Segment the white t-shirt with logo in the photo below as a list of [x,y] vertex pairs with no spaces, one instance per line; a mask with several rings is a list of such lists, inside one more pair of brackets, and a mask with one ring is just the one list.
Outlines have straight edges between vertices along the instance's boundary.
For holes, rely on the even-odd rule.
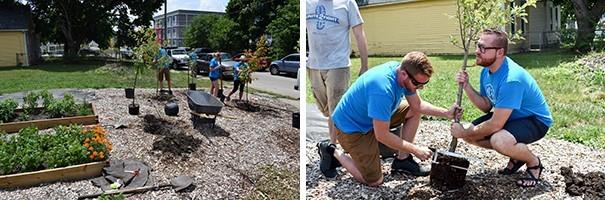
[[309,54],[307,66],[312,69],[332,69],[348,67],[351,65],[349,57],[351,50],[349,31],[352,27],[363,23],[357,4],[354,0],[306,0],[306,25],[309,47]]

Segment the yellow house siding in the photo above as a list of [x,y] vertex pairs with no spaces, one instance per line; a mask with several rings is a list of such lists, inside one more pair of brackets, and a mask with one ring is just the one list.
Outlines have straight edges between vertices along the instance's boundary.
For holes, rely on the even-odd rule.
[[[0,32],[0,67],[7,66],[17,66],[16,55],[18,53],[25,53],[25,45],[24,36],[23,32]],[[26,61],[21,61],[24,62]]]
[[[455,34],[458,38],[456,21],[447,15],[453,15],[456,9],[455,1],[449,0],[428,0],[424,1],[417,1],[369,6],[359,8],[364,21],[363,27],[365,31],[368,43],[368,50],[370,55],[402,55],[411,51],[420,51],[430,54],[460,54],[464,51],[450,43],[449,36]],[[357,52],[356,42],[353,38],[353,50]]]

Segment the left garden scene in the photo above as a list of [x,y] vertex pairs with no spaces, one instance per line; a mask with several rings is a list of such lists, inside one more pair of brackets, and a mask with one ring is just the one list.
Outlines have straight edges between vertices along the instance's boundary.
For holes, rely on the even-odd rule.
[[0,0],[0,113],[0,199],[299,199],[299,97],[297,76],[300,68],[299,43],[299,2],[294,0],[276,1],[248,0],[211,0],[75,1]]

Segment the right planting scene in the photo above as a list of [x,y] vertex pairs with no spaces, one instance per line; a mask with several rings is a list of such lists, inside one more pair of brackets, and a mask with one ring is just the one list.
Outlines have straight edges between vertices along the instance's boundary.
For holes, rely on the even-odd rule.
[[306,25],[308,57],[307,61],[306,110],[306,157],[306,195],[308,199],[593,199],[605,199],[605,45],[605,1],[589,0],[501,0],[485,1],[463,0],[344,0],[340,1],[306,0]]

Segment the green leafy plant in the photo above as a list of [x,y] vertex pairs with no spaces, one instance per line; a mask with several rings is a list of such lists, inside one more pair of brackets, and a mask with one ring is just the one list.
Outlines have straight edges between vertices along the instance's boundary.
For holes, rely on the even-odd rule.
[[15,116],[15,110],[17,109],[18,105],[18,104],[15,100],[11,99],[6,99],[1,102],[0,103],[0,123],[8,122],[14,118]]
[[107,195],[103,194],[97,199],[102,200],[124,200],[125,198],[124,194],[122,193],[118,194],[120,195]]
[[63,99],[59,100],[55,100],[50,103],[45,109],[46,112],[50,114],[53,118],[59,117],[63,117],[74,116],[78,113],[78,108],[74,99],[73,95],[69,94],[70,93],[65,93]]
[[0,175],[25,172],[62,167],[97,161],[107,160],[112,147],[106,136],[105,130],[100,126],[96,126],[92,128],[84,128],[78,125],[73,125],[69,126],[59,126],[54,129],[54,133],[48,134],[40,134],[37,128],[33,127],[21,129],[17,135],[10,137],[4,135],[0,135]]
[[43,100],[43,107],[47,107],[54,101],[54,97],[53,96],[48,90],[44,90],[40,92],[39,95]]
[[28,92],[23,98],[23,103],[22,108],[23,106],[23,111],[27,114],[32,114],[35,112],[35,108],[38,106],[37,102],[39,98],[39,94],[35,92]]

